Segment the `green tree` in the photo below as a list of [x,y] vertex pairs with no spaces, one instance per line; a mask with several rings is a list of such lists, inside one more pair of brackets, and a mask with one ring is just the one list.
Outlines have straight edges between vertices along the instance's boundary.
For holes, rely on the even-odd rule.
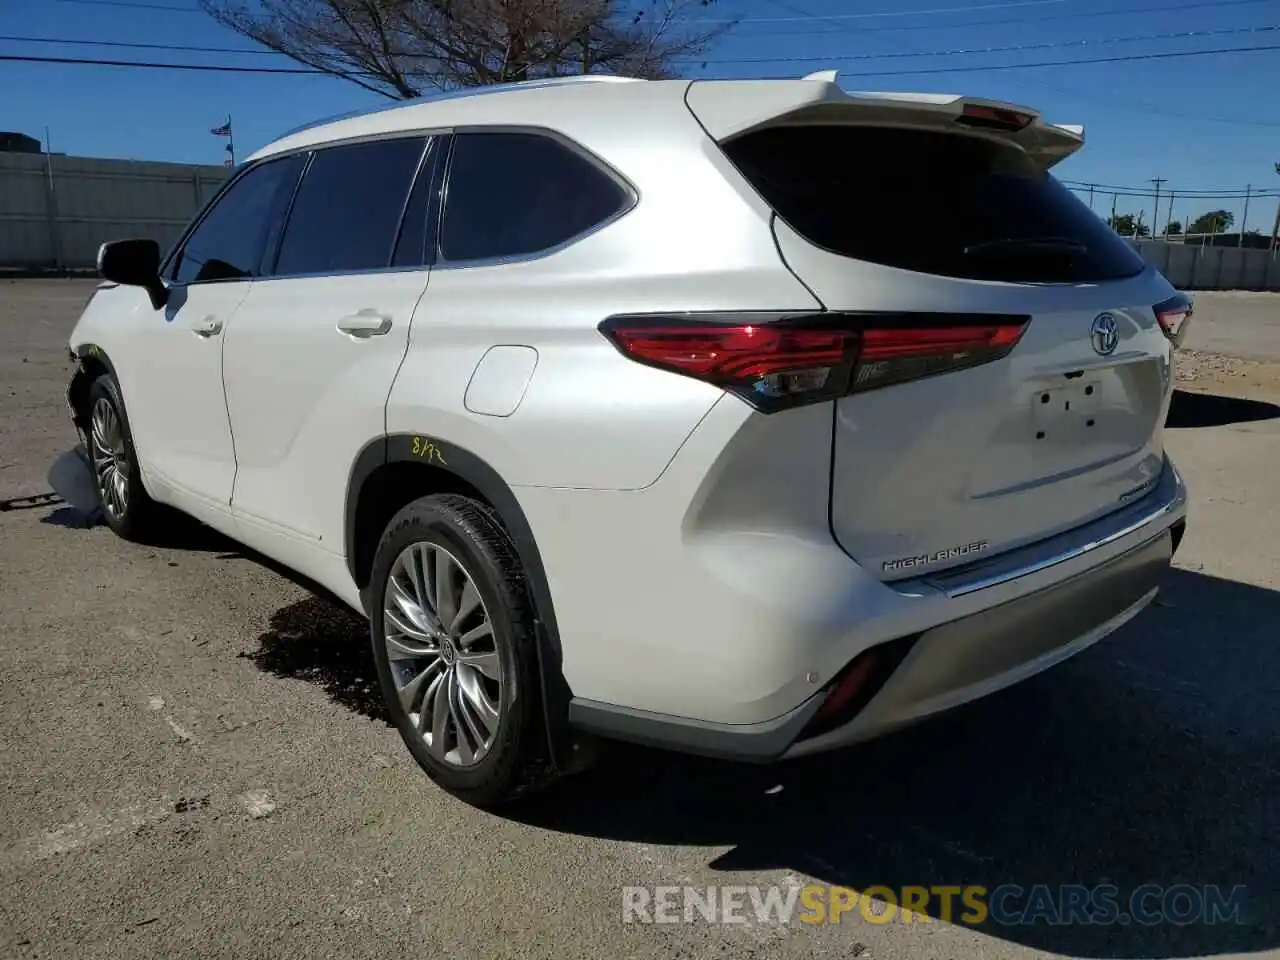
[[201,7],[220,24],[304,65],[393,99],[412,99],[427,91],[595,72],[647,78],[676,76],[679,60],[700,56],[730,25],[721,23],[697,27],[693,15],[716,0],[200,0]]
[[1121,236],[1138,237],[1146,237],[1150,235],[1150,228],[1139,221],[1137,215],[1130,213],[1126,213],[1107,218],[1107,224]]
[[1223,233],[1230,229],[1234,223],[1234,214],[1229,211],[1220,209],[1203,214],[1192,221],[1187,228],[1187,234],[1214,234]]
[[1166,231],[1167,235],[1174,236],[1182,234],[1182,223],[1178,220],[1173,220],[1168,223]]

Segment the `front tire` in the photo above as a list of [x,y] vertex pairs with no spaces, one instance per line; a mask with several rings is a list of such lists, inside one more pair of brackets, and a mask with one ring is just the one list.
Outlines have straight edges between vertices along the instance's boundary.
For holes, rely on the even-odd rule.
[[431,495],[412,502],[395,515],[383,535],[375,555],[369,591],[372,652],[387,707],[410,753],[434,782],[463,801],[483,808],[503,803],[545,783],[550,769],[542,713],[534,619],[522,570],[510,540],[494,512],[477,501],[454,495]]
[[103,518],[107,524],[118,536],[131,541],[139,541],[152,525],[159,508],[146,492],[142,481],[139,463],[118,382],[113,374],[103,374],[91,384],[87,395],[88,452]]

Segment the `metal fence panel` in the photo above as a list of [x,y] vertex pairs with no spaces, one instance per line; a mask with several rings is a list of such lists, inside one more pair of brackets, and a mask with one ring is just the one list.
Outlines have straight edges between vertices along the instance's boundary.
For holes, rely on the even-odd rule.
[[1236,289],[1241,290],[1280,290],[1280,250],[1274,253],[1264,249],[1228,247],[1146,239],[1130,240],[1130,244],[1145,260],[1163,273],[1176,288],[1192,290]]
[[0,266],[82,268],[93,267],[100,243],[125,237],[153,238],[166,250],[198,210],[224,181],[230,170],[219,166],[86,158],[38,154],[0,153]]

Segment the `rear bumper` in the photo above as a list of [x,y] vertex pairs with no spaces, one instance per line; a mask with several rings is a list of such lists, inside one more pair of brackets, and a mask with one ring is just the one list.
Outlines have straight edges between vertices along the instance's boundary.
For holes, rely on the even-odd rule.
[[[877,585],[897,597],[877,619],[849,611],[850,625],[827,639],[839,663],[821,674],[826,683],[761,722],[712,722],[577,697],[570,704],[570,723],[597,735],[707,756],[763,762],[821,752],[865,740],[989,694],[1034,675],[1092,645],[1133,618],[1155,597],[1185,525],[1186,491],[1175,468],[1170,464],[1149,496],[1104,519],[1022,552],[926,580]],[[864,651],[889,643],[911,645],[906,655],[870,699],[859,698],[854,713],[823,724],[824,733],[806,736],[842,666]],[[779,630],[772,641],[777,645],[796,644]],[[725,672],[738,667],[735,659],[721,660]]]
[[786,756],[800,756],[867,740],[920,719],[983,697],[1039,673],[1096,643],[1132,619],[1154,599],[1173,553],[1173,531],[1166,530],[1150,541],[1094,569],[1036,593],[928,631],[918,637],[903,662],[864,708],[837,729],[791,744]]

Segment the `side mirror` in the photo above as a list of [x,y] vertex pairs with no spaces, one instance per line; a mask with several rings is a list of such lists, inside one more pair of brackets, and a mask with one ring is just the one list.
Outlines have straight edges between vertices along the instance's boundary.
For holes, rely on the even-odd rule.
[[160,309],[167,301],[169,292],[160,279],[159,272],[161,255],[158,243],[150,239],[128,239],[103,243],[98,251],[97,266],[98,272],[105,280],[125,285],[142,287],[147,290],[154,309]]

